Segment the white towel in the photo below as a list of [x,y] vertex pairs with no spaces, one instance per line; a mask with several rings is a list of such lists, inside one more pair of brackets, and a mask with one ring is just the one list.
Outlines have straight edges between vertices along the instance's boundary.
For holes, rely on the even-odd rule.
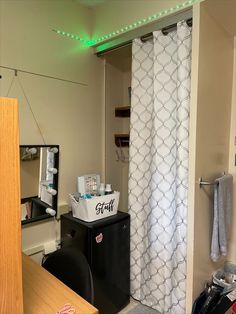
[[228,174],[216,179],[214,189],[214,210],[213,227],[211,249],[211,258],[215,263],[221,255],[226,256],[227,254],[227,244],[230,231],[231,221],[232,204],[233,188],[233,176]]

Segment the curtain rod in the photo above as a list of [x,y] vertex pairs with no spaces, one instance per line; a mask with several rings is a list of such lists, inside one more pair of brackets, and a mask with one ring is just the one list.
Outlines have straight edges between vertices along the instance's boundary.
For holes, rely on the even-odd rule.
[[[173,24],[168,26],[161,29],[161,30],[163,34],[164,35],[168,35],[168,33],[176,30],[177,28],[177,23],[175,23]],[[140,37],[140,39],[144,42],[148,41],[148,40],[153,38],[153,33],[149,33],[145,35]],[[187,25],[190,27],[192,26],[192,18],[186,20]]]
[[[133,40],[129,40],[112,48],[109,49],[109,47],[106,51],[102,51],[95,54],[98,56],[102,56],[113,51],[115,51],[121,48],[123,48],[131,45]],[[175,23],[161,29],[162,33],[165,35],[172,31],[175,31],[177,27],[177,23]],[[147,33],[147,34],[140,37],[140,39],[144,42],[145,42],[153,38],[153,33]],[[187,25],[190,27],[192,26],[192,18],[190,18],[186,20]]]

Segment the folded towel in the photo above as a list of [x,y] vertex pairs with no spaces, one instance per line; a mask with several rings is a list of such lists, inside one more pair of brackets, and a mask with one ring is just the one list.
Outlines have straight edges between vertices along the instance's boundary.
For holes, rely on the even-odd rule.
[[215,263],[219,259],[220,255],[227,256],[227,244],[230,231],[231,219],[232,206],[233,184],[233,176],[228,174],[216,179],[214,187],[214,210],[213,227],[211,249],[211,258]]

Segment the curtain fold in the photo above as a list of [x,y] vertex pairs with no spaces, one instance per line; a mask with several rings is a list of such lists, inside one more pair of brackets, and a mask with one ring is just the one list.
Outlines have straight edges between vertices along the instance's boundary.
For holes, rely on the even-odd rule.
[[132,87],[131,110],[129,186],[129,211],[131,215],[131,292],[134,298],[139,300],[144,304],[152,307],[163,313],[169,313],[180,314],[185,313],[186,249],[188,173],[188,154],[190,90],[191,52],[191,30],[184,21],[177,24],[177,30],[166,35],[159,31],[153,33],[153,41],[144,43],[139,39],[134,40],[132,48]]

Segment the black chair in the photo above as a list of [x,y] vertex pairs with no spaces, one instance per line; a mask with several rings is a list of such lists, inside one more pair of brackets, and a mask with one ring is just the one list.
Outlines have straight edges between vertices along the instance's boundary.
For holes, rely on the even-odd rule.
[[42,264],[43,267],[52,274],[78,294],[90,303],[93,304],[94,302],[94,293],[92,275],[87,261],[84,255],[77,248],[65,247],[67,248],[62,248],[50,254]]

